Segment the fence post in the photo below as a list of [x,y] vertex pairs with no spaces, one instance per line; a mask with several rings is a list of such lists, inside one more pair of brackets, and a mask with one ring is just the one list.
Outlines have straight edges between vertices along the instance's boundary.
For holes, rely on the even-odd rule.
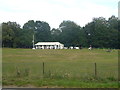
[[43,63],[43,76],[44,74],[44,61]]
[[97,77],[97,66],[95,62],[95,77]]

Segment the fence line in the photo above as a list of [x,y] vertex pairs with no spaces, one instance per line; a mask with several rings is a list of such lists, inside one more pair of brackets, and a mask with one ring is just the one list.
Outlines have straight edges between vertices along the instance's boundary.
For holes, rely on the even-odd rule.
[[97,77],[97,66],[95,62],[95,77]]
[[45,73],[44,68],[44,61],[43,64],[43,77],[44,75],[44,71]]

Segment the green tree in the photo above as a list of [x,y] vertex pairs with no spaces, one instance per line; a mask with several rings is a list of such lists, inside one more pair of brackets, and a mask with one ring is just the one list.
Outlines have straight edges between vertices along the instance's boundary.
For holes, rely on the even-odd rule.
[[109,30],[111,37],[111,41],[109,42],[112,42],[108,45],[111,45],[108,47],[115,48],[119,48],[119,43],[120,41],[118,40],[119,32],[120,34],[119,29],[120,31],[119,26],[119,21],[117,17],[113,16],[111,16],[108,20],[109,26]]
[[88,23],[84,28],[86,34],[87,42],[87,46],[91,45],[97,48],[99,47],[100,48],[118,48],[118,31],[117,22],[118,22],[117,18],[112,16],[108,21],[104,18],[103,17],[95,18],[94,18],[92,22]]
[[2,23],[2,37],[3,35],[2,40],[2,46],[5,47],[19,47],[17,45],[19,41],[19,35],[20,29],[21,31],[20,25],[15,22],[8,22],[6,23]]
[[29,29],[31,30],[26,29],[22,29],[20,33],[19,42],[19,47],[22,48],[32,48],[32,44],[33,36],[32,38],[33,34],[33,30]]
[[51,41],[59,41],[60,43],[60,36],[61,32],[60,29],[56,29],[54,27],[51,31]]
[[118,47],[120,50],[120,20],[118,20]]
[[63,21],[59,26],[60,30],[61,28],[60,41],[66,45],[67,46],[78,46],[84,43],[82,42],[84,37],[81,36],[85,36],[81,34],[83,34],[81,30],[81,27],[74,22],[72,21]]
[[32,38],[33,34],[35,36],[35,40],[36,42],[41,41],[50,41],[51,40],[51,36],[50,27],[48,23],[41,21],[36,21],[36,22],[33,20],[32,20],[28,21],[28,22],[24,24],[23,29],[24,30],[28,30],[28,33],[30,29],[30,32],[33,32],[32,35],[30,34]]
[[90,22],[83,27],[82,28],[74,22],[72,21],[63,21],[59,26],[59,28],[50,30],[50,27],[48,23],[43,21],[38,21],[30,20],[24,24],[23,28],[19,27],[21,26],[15,22],[10,22],[10,21],[6,23],[2,23],[2,46],[5,47],[24,48],[32,48],[32,44],[33,34],[35,37],[35,42],[53,41],[58,41],[64,44],[66,45],[64,46],[77,46],[81,45],[85,47],[87,47],[90,45],[97,48],[120,48],[120,38],[118,37],[120,34],[120,20],[118,20],[118,18],[114,16],[112,16],[107,20],[103,17],[95,18]]
[[48,23],[46,22],[40,21],[36,21],[35,26],[37,27],[35,28],[36,34],[36,39],[37,43],[39,41],[50,41],[51,40],[51,36],[50,27]]

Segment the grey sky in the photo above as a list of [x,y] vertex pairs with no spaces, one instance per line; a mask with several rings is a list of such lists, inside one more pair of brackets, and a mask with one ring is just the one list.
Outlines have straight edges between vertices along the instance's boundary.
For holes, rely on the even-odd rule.
[[101,17],[101,16],[106,18],[107,19],[111,16],[113,15],[118,16],[118,1],[120,0],[0,0],[0,12],[1,12],[0,16],[1,20],[0,21],[3,22],[11,21],[15,21],[19,24],[22,25],[28,21],[29,20],[37,20],[44,21],[48,22],[52,29],[53,28],[58,28],[60,23],[64,20],[70,20],[76,22],[78,25],[83,26],[89,22],[92,21],[93,17]]

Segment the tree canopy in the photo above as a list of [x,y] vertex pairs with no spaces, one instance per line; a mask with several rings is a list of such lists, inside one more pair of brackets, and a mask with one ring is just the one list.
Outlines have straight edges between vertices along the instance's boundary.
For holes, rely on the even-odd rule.
[[58,28],[53,28],[51,29],[49,24],[47,22],[43,21],[38,21],[30,20],[23,25],[23,27],[22,27],[18,24],[15,22],[10,22],[10,21],[6,23],[4,21],[2,24],[2,46],[4,47],[23,48],[30,48],[32,47],[32,43],[33,35],[35,36],[35,43],[40,42],[54,41],[58,41],[62,43],[66,46],[68,47],[71,46],[80,46],[87,47],[90,45],[91,45],[96,48],[120,48],[119,43],[120,45],[120,41],[118,35],[120,35],[120,20],[118,20],[118,18],[114,16],[112,16],[107,20],[103,17],[95,18],[90,22],[83,27],[82,27],[74,22],[74,21],[67,20],[62,22],[61,23]]

